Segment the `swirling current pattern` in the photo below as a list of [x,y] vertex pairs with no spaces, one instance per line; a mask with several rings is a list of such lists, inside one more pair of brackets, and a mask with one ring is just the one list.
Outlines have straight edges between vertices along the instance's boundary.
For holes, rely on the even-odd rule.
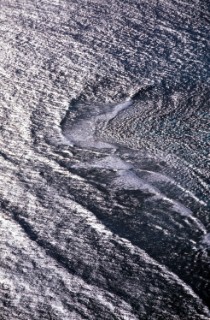
[[0,188],[1,209],[0,216],[0,319],[5,320],[77,320],[84,319],[135,320],[197,320],[210,318],[210,262],[209,258],[210,238],[210,170],[209,161],[210,133],[209,92],[210,78],[210,6],[208,1],[157,0],[39,0],[0,0],[0,83],[1,109],[0,167],[1,171]]

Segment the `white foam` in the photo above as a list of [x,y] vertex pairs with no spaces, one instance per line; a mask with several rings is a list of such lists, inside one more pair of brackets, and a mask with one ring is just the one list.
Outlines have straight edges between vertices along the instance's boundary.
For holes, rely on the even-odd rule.
[[153,194],[159,195],[160,194],[159,190],[149,184],[142,179],[137,176],[133,171],[129,170],[124,170],[119,173],[118,177],[114,180],[113,185],[114,187],[119,188],[130,190],[139,190],[139,189],[143,191],[149,192]]
[[122,103],[118,104],[115,106],[114,107],[112,111],[108,112],[97,117],[98,119],[102,119],[107,121],[108,122],[116,117],[119,113],[120,112],[127,108],[131,105],[132,105],[132,100],[127,100],[129,101],[126,101]]
[[130,106],[133,102],[130,100],[125,102],[118,104],[110,111],[105,113],[102,113],[87,120],[81,120],[66,133],[66,138],[69,140],[70,144],[88,148],[94,148],[98,149],[109,148],[115,148],[111,143],[103,142],[101,138],[96,136],[96,133],[99,123],[102,124],[101,130],[105,129],[110,120],[116,117],[118,113]]
[[110,155],[101,160],[94,161],[92,165],[94,167],[110,169],[119,170],[124,170],[131,169],[132,167],[132,165],[128,163],[127,163],[118,157],[113,155]]
[[79,168],[77,167],[87,168],[89,167],[94,168],[98,168],[114,170],[127,170],[132,168],[132,165],[128,164],[130,163],[127,163],[118,157],[114,155],[109,155],[102,159],[96,160],[90,163],[85,163],[77,164],[72,167],[74,167]]

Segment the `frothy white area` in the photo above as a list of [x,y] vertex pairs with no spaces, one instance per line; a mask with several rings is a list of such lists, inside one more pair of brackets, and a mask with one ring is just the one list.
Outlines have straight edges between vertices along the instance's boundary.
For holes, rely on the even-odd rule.
[[73,167],[84,167],[89,168],[87,167],[96,168],[106,169],[117,170],[127,170],[132,168],[132,165],[128,163],[127,163],[118,157],[114,155],[110,155],[98,160],[96,160],[90,163],[82,163],[74,165]]
[[134,172],[129,170],[126,170],[119,173],[117,178],[114,180],[113,185],[114,187],[122,189],[133,190],[140,190],[154,194],[159,194],[159,191],[151,185],[147,184],[144,180],[139,178]]
[[96,131],[99,124],[102,125],[102,129],[106,127],[110,120],[111,120],[116,117],[118,113],[130,106],[133,102],[130,100],[116,105],[112,108],[114,109],[109,112],[100,114],[87,120],[82,120],[80,121],[75,125],[67,132],[66,136],[71,144],[74,145],[84,147],[94,148],[98,149],[107,148],[113,148],[112,144],[110,144],[106,142],[101,141],[96,135]]

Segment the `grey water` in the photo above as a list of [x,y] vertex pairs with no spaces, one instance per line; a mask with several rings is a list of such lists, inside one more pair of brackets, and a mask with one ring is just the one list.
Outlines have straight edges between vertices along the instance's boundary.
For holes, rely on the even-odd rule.
[[210,152],[210,68],[210,7],[208,1],[193,0],[189,3],[181,0],[159,1],[138,0],[86,1],[49,0],[20,2],[11,0],[1,2],[0,21],[0,93],[1,97],[0,180],[0,250],[0,319],[22,319],[75,320],[86,319],[197,320],[210,318]]

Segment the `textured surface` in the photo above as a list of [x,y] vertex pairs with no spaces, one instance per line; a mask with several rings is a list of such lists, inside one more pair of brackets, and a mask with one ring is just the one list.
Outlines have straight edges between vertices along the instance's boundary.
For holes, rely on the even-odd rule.
[[210,9],[208,1],[186,1],[113,0],[107,1],[39,0],[0,0],[0,105],[1,128],[0,149],[0,195],[1,201],[0,224],[0,320],[45,320],[115,319],[130,320],[139,319],[190,320],[209,319],[210,278],[209,247],[210,240],[209,193],[209,153],[210,47]]

